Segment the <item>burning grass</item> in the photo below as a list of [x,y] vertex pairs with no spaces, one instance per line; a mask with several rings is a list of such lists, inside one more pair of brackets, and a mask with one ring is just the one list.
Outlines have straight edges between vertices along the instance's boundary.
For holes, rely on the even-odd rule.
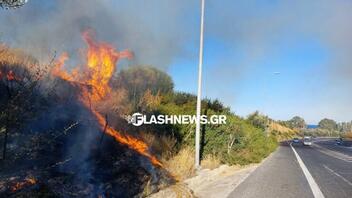
[[[127,50],[117,51],[111,44],[95,41],[93,32],[90,30],[83,33],[82,37],[87,46],[87,50],[81,50],[85,55],[83,61],[69,72],[65,69],[72,66],[67,64],[71,54],[64,53],[56,60],[48,73],[36,71],[37,62],[20,53],[16,58],[17,52],[2,46],[0,53],[0,91],[7,94],[0,95],[0,112],[0,133],[8,135],[8,157],[0,163],[0,196],[13,196],[26,195],[29,191],[38,197],[42,192],[46,196],[75,197],[128,197],[145,196],[156,191],[161,187],[194,175],[194,150],[189,146],[193,140],[194,125],[171,125],[135,127],[127,124],[123,116],[137,111],[146,114],[193,114],[196,97],[190,94],[174,92],[172,79],[166,73],[151,67],[133,67],[117,73],[116,66],[120,59],[132,59],[132,53]],[[203,153],[206,157],[201,164],[206,168],[215,168],[220,161],[232,164],[259,161],[275,148],[274,141],[263,135],[263,131],[231,113],[218,101],[201,101],[209,114],[228,113],[229,124],[216,126],[204,126],[204,137],[205,142]],[[35,185],[31,179],[18,180],[18,185],[14,184],[7,188],[8,179],[12,177],[27,178],[29,171],[36,181]],[[18,190],[12,192],[13,186]]]
[[[0,133],[6,132],[6,137],[9,141],[8,145],[7,158],[0,163],[0,196],[19,196],[32,186],[36,186],[34,196],[44,193],[48,196],[103,196],[119,197],[123,196],[132,197],[142,193],[147,183],[151,191],[155,191],[160,183],[172,182],[160,161],[152,153],[151,146],[138,136],[116,130],[116,122],[123,120],[118,114],[109,116],[116,111],[129,111],[127,107],[120,108],[121,104],[126,102],[126,91],[122,89],[112,89],[109,82],[116,70],[115,66],[120,58],[131,58],[132,54],[128,51],[117,52],[110,44],[94,41],[91,30],[82,35],[88,47],[86,51],[86,60],[82,71],[75,70],[71,73],[65,72],[64,67],[69,55],[64,53],[59,59],[54,62],[55,66],[48,75],[35,69],[39,66],[35,60],[21,52],[10,49],[2,45],[0,49],[0,90],[11,90],[8,95],[0,95],[0,102],[8,110],[0,112]],[[18,93],[37,93],[21,96],[22,100],[16,100]],[[8,182],[10,177],[24,177],[15,182]],[[22,175],[30,171],[33,176],[27,177]],[[15,117],[13,123],[5,122]],[[122,100],[113,100],[117,95]],[[13,109],[24,109],[15,113]],[[44,82],[40,88],[37,82]],[[28,116],[14,116],[20,113]],[[34,87],[38,88],[36,92],[32,92]],[[15,104],[19,106],[11,108]],[[18,89],[18,92],[11,92]],[[32,108],[22,108],[23,106]]]
[[28,177],[26,178],[22,181],[19,181],[14,184],[10,187],[11,191],[14,192],[18,190],[22,190],[21,189],[26,187],[31,186],[37,183],[36,179],[32,177]]
[[[66,60],[68,59],[68,55],[65,53],[61,57],[57,63],[53,71],[53,75],[57,76],[67,81],[78,84],[83,84],[80,87],[81,92],[80,99],[85,106],[90,110],[97,120],[102,131],[112,137],[120,143],[126,145],[140,154],[148,158],[154,166],[162,167],[161,162],[149,152],[149,146],[141,140],[129,135],[123,134],[112,128],[102,114],[95,109],[96,104],[111,96],[112,91],[109,83],[116,69],[116,65],[119,60],[123,58],[132,59],[132,53],[127,50],[119,52],[113,48],[110,44],[104,43],[100,43],[94,40],[93,34],[91,30],[88,30],[83,32],[82,36],[88,47],[86,51],[86,61],[83,73],[76,70],[70,74],[62,69]],[[93,89],[87,89],[87,86],[91,86]]]
[[33,57],[29,55],[22,51],[23,50],[9,48],[9,47],[5,45],[0,43],[0,65],[11,65],[12,67],[17,66],[28,68],[32,68],[39,63],[38,62],[34,57]]

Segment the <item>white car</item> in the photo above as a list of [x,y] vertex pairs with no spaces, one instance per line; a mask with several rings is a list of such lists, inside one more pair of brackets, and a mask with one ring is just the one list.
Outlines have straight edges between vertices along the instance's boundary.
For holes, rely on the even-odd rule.
[[303,145],[307,146],[311,146],[312,144],[312,137],[309,136],[305,136],[303,139]]

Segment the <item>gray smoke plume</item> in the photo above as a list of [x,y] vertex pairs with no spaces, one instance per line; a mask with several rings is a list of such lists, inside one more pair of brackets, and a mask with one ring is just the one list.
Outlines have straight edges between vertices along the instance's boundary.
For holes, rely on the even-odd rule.
[[[258,69],[263,58],[272,56],[284,46],[310,39],[315,39],[327,52],[327,60],[322,67],[325,71],[316,71],[315,75],[323,75],[329,87],[321,87],[326,91],[313,103],[316,107],[313,111],[303,107],[296,107],[303,115],[308,115],[311,119],[322,116],[317,112],[325,112],[327,116],[331,115],[341,120],[350,118],[351,106],[347,100],[352,97],[350,90],[352,89],[352,55],[352,26],[351,22],[352,14],[352,1],[333,1],[329,0],[313,1],[300,0],[292,1],[274,1],[270,2],[251,0],[236,1],[228,0],[206,0],[205,27],[205,52],[204,63],[210,67],[204,69],[205,95],[212,97],[219,97],[228,104],[232,104],[238,93],[228,91],[230,87],[235,87],[240,80],[252,71]],[[133,51],[136,57],[130,64],[137,64],[150,65],[165,69],[178,58],[189,59],[197,67],[197,61],[199,34],[199,0],[179,0],[84,0],[80,1],[60,0],[30,0],[27,4],[17,10],[0,10],[0,39],[13,46],[23,48],[42,60],[48,59],[54,51],[68,51],[71,56],[75,55],[78,49],[85,46],[80,37],[80,32],[88,27],[95,29],[99,40],[105,40],[112,43],[120,50],[128,48]],[[215,57],[210,53],[214,45],[208,45],[212,39],[223,44],[225,55],[220,57]]]
[[71,56],[77,56],[77,49],[84,47],[80,36],[80,32],[87,28],[91,28],[95,30],[99,40],[107,41],[121,50],[127,48],[133,51],[135,55],[133,64],[138,64],[151,65],[161,68],[167,68],[176,56],[184,54],[187,58],[184,47],[187,42],[197,42],[191,40],[195,32],[189,28],[190,21],[188,15],[194,12],[196,2],[180,1],[139,1],[135,0],[129,1],[99,0],[69,1],[71,0],[30,0],[28,3],[19,9],[13,10],[0,10],[0,23],[2,28],[0,30],[0,39],[14,47],[19,47],[24,49],[32,54],[40,60],[48,60],[56,50],[58,54],[63,51],[68,51]]

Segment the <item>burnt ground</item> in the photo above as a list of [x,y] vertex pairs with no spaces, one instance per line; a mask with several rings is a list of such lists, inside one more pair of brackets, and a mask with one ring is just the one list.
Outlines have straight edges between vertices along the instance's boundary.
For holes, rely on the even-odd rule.
[[87,110],[78,103],[73,102],[53,106],[36,118],[26,123],[24,128],[14,130],[10,132],[7,155],[7,159],[0,161],[0,197],[125,197],[141,197],[158,190],[159,186],[173,182],[166,171],[160,168],[153,167],[149,161],[144,157],[117,142],[108,136],[99,131],[95,121]]

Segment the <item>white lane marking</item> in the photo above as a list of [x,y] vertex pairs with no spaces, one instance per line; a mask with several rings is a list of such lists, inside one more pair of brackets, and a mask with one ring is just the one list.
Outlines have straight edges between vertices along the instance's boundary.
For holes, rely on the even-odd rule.
[[344,181],[351,186],[352,186],[352,182],[349,181],[345,178],[336,172],[325,165],[323,165],[325,169],[326,169],[335,175],[340,178]]
[[352,157],[348,155],[341,153],[337,151],[334,151],[330,149],[320,146],[321,145],[314,144],[313,147],[318,149],[315,150],[319,150],[318,151],[327,155],[343,161],[351,163],[352,161]]
[[315,198],[324,198],[324,194],[321,191],[319,187],[312,176],[302,160],[292,145],[292,143],[291,142],[290,146],[292,149],[302,170],[307,180]]

